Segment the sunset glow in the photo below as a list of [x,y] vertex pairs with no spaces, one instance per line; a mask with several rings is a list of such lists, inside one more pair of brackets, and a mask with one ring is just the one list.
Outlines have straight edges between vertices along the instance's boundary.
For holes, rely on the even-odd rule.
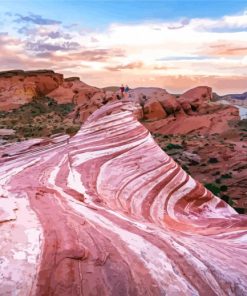
[[[211,17],[207,15],[198,17],[196,5],[192,16],[187,17],[182,7],[176,18],[173,11],[169,19],[164,13],[164,17],[144,14],[145,18],[137,17],[135,23],[128,19],[118,19],[118,15],[114,15],[114,10],[110,10],[114,1],[92,1],[91,4],[94,11],[93,20],[87,25],[89,1],[81,1],[84,5],[71,0],[69,5],[64,3],[62,12],[60,7],[56,18],[54,18],[57,1],[52,4],[47,1],[47,10],[41,8],[41,1],[35,1],[29,8],[28,1],[19,1],[15,7],[14,2],[2,1],[0,5],[1,20],[0,41],[0,52],[1,70],[18,69],[42,69],[47,68],[63,73],[67,76],[80,76],[82,81],[100,87],[128,83],[131,87],[144,86],[157,86],[165,88],[172,92],[178,93],[197,85],[211,85],[218,93],[233,92],[242,92],[246,90],[247,82],[246,76],[247,72],[247,10],[243,1],[236,1],[239,7],[238,12],[230,9],[233,5],[229,5],[229,12],[224,14]],[[125,7],[127,15],[129,8],[135,11],[134,2],[130,1],[120,1]],[[105,19],[94,19],[95,13],[101,14],[100,8],[105,2]],[[161,7],[166,5],[166,1],[157,1]],[[74,11],[76,16],[66,14],[67,7],[70,13]],[[172,1],[167,1],[167,5],[172,7]],[[53,10],[53,18],[49,17]],[[229,4],[234,2],[224,1]],[[96,7],[98,2],[98,12]]]

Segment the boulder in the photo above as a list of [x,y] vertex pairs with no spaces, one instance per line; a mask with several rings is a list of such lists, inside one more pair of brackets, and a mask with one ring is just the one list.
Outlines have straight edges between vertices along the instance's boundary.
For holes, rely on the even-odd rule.
[[166,111],[163,108],[160,102],[156,100],[150,100],[152,101],[148,101],[144,106],[143,110],[144,114],[144,118],[151,121],[156,120],[162,119],[167,117]]
[[92,96],[90,100],[91,104],[99,108],[100,107],[102,106],[105,101],[105,93],[103,92],[98,92],[96,93]]
[[181,106],[173,95],[168,94],[164,96],[159,98],[159,100],[161,103],[167,114],[172,114],[178,112],[181,108]]
[[181,101],[181,106],[185,113],[190,114],[191,114],[192,110],[192,108],[189,102],[187,101],[183,101],[182,103]]
[[213,97],[212,92],[212,88],[205,86],[200,86],[189,90],[183,94],[178,98],[178,100],[180,103],[184,103],[184,102],[188,103],[192,106],[192,110],[194,108],[197,108],[203,103],[211,101]]
[[82,123],[84,123],[91,114],[93,114],[93,112],[97,110],[97,107],[95,106],[93,107],[86,109],[88,110],[81,109],[79,115],[79,119],[80,117],[79,121]]
[[84,83],[77,79],[71,79],[71,80],[67,78],[59,87],[52,92],[48,94],[48,96],[54,99],[59,103],[73,103],[77,105],[81,105],[89,101],[92,96],[96,93],[99,92],[99,89],[88,85]]

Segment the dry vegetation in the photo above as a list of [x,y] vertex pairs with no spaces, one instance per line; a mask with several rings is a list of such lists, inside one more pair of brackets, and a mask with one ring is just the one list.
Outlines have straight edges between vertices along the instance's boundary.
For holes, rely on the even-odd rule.
[[0,129],[11,129],[15,130],[15,134],[7,136],[2,136],[2,141],[11,142],[24,140],[29,138],[38,137],[45,137],[50,136],[54,134],[61,133],[73,134],[77,132],[80,127],[79,123],[74,123],[72,118],[69,117],[68,114],[73,111],[75,106],[71,103],[67,104],[59,104],[54,100],[48,97],[38,97],[31,102],[22,106],[15,110],[8,112],[0,112]]

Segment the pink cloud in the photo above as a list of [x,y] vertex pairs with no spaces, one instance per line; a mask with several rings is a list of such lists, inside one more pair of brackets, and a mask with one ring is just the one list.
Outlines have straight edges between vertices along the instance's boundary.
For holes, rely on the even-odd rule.
[[119,65],[111,67],[105,67],[107,70],[112,71],[119,71],[127,69],[139,69],[143,67],[143,63],[141,62],[131,62],[133,63],[129,63],[124,65]]

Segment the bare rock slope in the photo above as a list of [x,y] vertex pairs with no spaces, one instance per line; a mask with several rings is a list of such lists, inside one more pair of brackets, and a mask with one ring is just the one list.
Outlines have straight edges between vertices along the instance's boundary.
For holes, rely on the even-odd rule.
[[[1,159],[0,172],[1,197],[0,203],[9,201],[8,209],[12,209],[12,213],[6,222],[6,216],[1,226],[1,294],[8,295],[15,293],[21,295],[206,295],[245,295],[247,288],[247,217],[236,213],[231,207],[208,191],[184,171],[164,152],[156,144],[146,128],[134,118],[139,115],[140,107],[130,102],[114,102],[103,107],[93,113],[75,136],[69,139],[62,138],[52,143],[21,143],[6,156]],[[0,213],[4,212],[4,206]]]

